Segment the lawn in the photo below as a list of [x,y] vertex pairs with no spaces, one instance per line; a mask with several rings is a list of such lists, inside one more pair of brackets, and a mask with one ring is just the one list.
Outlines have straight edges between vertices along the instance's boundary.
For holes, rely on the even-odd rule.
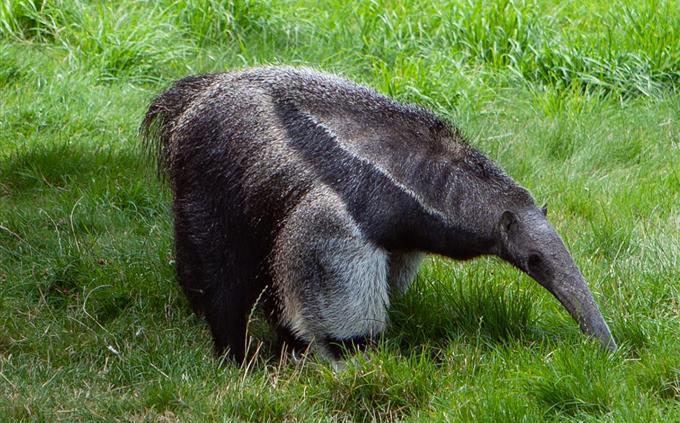
[[[357,2],[296,0],[168,1],[3,0],[0,4],[0,420],[55,421],[306,421],[310,420],[505,421],[567,420],[586,421],[680,421],[680,3],[676,0],[495,1],[393,0]],[[412,289],[393,304],[390,328],[378,345],[338,374],[324,361],[281,362],[272,357],[272,337],[260,314],[254,313],[250,328],[254,359],[243,367],[219,362],[212,354],[209,330],[192,312],[175,282],[169,188],[155,178],[153,166],[141,152],[138,128],[150,100],[174,80],[187,75],[263,64],[308,66],[344,75],[400,100],[425,105],[459,127],[473,145],[491,157],[549,208],[549,219],[563,237],[584,275],[621,348],[611,355],[583,336],[569,315],[550,294],[524,274],[495,258],[462,263],[429,257]]]

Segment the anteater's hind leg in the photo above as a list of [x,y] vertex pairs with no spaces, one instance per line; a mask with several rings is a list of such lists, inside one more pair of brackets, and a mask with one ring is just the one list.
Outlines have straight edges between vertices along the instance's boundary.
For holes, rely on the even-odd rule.
[[341,345],[370,343],[385,329],[387,322],[387,309],[389,302],[387,275],[387,252],[371,243],[364,235],[335,194],[325,190],[312,192],[292,213],[279,234],[274,252],[273,277],[281,304],[281,324],[286,327],[300,340],[311,344],[316,351],[331,359],[338,359]]
[[178,279],[194,310],[206,318],[212,334],[216,353],[220,355],[226,354],[237,362],[243,361],[245,355],[246,327],[249,314],[261,290],[256,276],[258,267],[257,257],[252,248],[249,248],[248,239],[239,233],[229,229],[222,218],[210,214],[203,208],[201,203],[175,201],[175,240],[176,264]]

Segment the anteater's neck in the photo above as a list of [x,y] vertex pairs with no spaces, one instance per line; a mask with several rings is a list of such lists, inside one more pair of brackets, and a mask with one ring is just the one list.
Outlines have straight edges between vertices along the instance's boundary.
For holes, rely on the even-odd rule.
[[507,210],[516,210],[532,205],[533,201],[529,193],[501,171],[492,161],[472,149],[466,149],[463,158],[442,167],[439,171],[446,174],[435,179],[445,183],[429,185],[428,191],[423,196],[437,201],[426,206],[420,205],[420,212],[406,211],[412,217],[409,226],[417,249],[457,259],[468,259],[482,255],[495,254],[497,247],[497,229],[501,214]]

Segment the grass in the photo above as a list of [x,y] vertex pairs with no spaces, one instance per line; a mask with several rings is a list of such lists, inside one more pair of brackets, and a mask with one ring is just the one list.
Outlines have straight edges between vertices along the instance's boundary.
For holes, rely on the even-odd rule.
[[[296,0],[149,2],[28,1],[6,0],[0,4],[0,411],[6,420],[221,420],[339,420],[532,421],[539,420],[672,421],[680,418],[680,30],[680,8],[675,0],[609,1],[387,1],[353,2]],[[572,251],[622,348],[608,355],[582,336],[568,314],[537,284],[499,260],[483,259],[464,264],[429,258],[412,290],[393,305],[391,326],[378,346],[338,375],[324,362],[280,363],[270,358],[270,335],[259,317],[253,323],[253,347],[260,347],[258,359],[243,368],[220,364],[212,355],[207,327],[191,313],[174,280],[169,194],[140,153],[137,129],[149,100],[176,78],[189,74],[271,63],[308,65],[346,75],[399,99],[426,105],[457,124],[476,146],[495,160],[550,208],[549,217]]]

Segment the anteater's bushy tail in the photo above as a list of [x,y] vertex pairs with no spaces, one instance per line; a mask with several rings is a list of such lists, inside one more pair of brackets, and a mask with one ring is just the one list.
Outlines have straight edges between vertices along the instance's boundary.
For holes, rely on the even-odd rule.
[[175,129],[178,119],[200,93],[208,87],[214,80],[215,74],[186,77],[176,82],[167,90],[159,95],[152,101],[140,127],[140,132],[145,150],[156,162],[159,176],[165,176],[171,164],[169,159],[171,146],[170,140]]

